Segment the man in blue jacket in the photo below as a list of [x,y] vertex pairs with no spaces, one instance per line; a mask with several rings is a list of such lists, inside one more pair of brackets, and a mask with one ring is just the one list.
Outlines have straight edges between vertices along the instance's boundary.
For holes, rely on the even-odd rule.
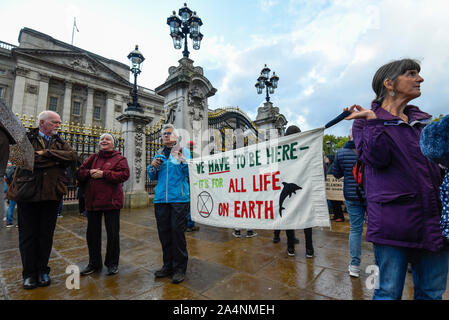
[[362,235],[366,209],[366,202],[363,190],[361,190],[360,197],[357,191],[357,184],[354,179],[352,171],[353,167],[357,160],[357,156],[355,148],[355,144],[352,138],[352,128],[350,128],[349,135],[349,141],[338,151],[332,166],[332,174],[338,179],[344,176],[344,188],[343,188],[346,206],[350,220],[349,250],[351,257],[351,262],[348,268],[349,275],[353,277],[359,277],[360,273],[361,253]]
[[165,124],[162,129],[162,139],[164,146],[162,149],[158,150],[152,162],[147,168],[149,179],[158,181],[155,191],[154,204],[159,237],[162,246],[163,256],[163,267],[154,273],[157,278],[172,276],[172,283],[179,283],[183,281],[186,273],[188,257],[185,234],[187,222],[187,214],[189,210],[190,203],[190,199],[188,178],[189,174],[186,159],[191,159],[190,152],[187,148],[181,148],[178,143],[178,135],[174,126],[170,124]]

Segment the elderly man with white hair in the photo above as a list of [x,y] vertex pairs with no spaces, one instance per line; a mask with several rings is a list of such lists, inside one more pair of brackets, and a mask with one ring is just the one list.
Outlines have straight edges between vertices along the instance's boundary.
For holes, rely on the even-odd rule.
[[38,115],[39,127],[30,130],[27,134],[29,140],[35,151],[34,170],[32,172],[23,168],[17,168],[16,173],[7,194],[8,198],[16,201],[18,210],[19,246],[23,268],[23,289],[32,289],[38,286],[48,286],[51,282],[49,275],[50,271],[48,264],[53,242],[53,236],[56,224],[58,207],[60,201],[67,192],[65,169],[76,159],[76,154],[72,149],[69,144],[58,136],[61,120],[59,115],[52,111],[43,111]]

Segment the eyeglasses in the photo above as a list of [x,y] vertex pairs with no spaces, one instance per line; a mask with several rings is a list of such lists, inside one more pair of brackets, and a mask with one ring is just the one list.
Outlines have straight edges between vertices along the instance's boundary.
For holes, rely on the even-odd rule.
[[161,135],[165,135],[164,136],[166,135],[169,136],[173,133],[171,132],[165,132]]

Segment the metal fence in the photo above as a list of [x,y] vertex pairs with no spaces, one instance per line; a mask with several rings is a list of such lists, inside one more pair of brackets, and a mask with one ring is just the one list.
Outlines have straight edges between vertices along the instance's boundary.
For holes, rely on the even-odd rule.
[[[67,121],[61,125],[59,132],[59,136],[70,144],[73,150],[77,152],[78,158],[77,163],[73,163],[67,170],[68,186],[68,193],[64,196],[63,201],[77,200],[77,191],[76,174],[79,167],[91,154],[96,153],[99,149],[99,137],[104,133],[110,133],[116,138],[117,142],[116,149],[123,153],[125,148],[124,141],[121,131],[114,130],[110,130],[94,126],[95,127],[71,123],[69,124]],[[17,113],[16,116],[21,120],[24,127],[29,130],[38,126],[37,121],[32,115],[28,118],[25,114],[21,117]]]

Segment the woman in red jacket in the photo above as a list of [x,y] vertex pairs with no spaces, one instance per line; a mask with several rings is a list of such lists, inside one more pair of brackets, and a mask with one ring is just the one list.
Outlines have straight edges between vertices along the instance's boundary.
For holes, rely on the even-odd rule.
[[108,275],[112,275],[118,273],[118,268],[120,249],[119,241],[120,217],[120,210],[123,206],[124,200],[122,185],[129,177],[129,170],[127,159],[121,155],[119,151],[114,150],[114,137],[107,133],[100,136],[100,151],[90,156],[81,166],[78,173],[78,180],[85,183],[86,187],[85,192],[85,204],[88,215],[88,223],[86,235],[89,252],[89,264],[81,271],[80,275],[86,275],[102,271],[101,240],[101,232],[102,228],[101,223],[103,213],[105,218],[105,225],[107,233],[107,245],[105,261],[105,265],[108,269]]

